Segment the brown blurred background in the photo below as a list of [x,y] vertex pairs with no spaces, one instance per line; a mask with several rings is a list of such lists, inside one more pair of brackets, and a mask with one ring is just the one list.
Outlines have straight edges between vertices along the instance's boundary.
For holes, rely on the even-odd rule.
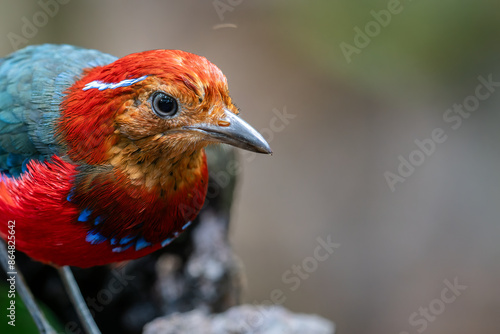
[[[484,0],[472,2],[391,0],[381,1],[262,1],[236,0],[204,1],[102,1],[60,0],[58,11],[43,24],[42,6],[36,1],[1,1],[0,9],[1,57],[13,51],[12,33],[26,39],[17,46],[45,43],[67,43],[100,50],[119,56],[148,49],[173,48],[200,54],[217,64],[227,76],[232,96],[246,120],[259,129],[273,129],[271,145],[275,153],[272,157],[241,155],[244,165],[233,210],[231,240],[245,267],[248,281],[244,301],[262,303],[269,299],[274,288],[284,291],[284,306],[296,312],[315,313],[335,321],[339,333],[473,333],[496,334],[500,325],[500,226],[500,145],[500,86],[454,129],[443,118],[448,109],[475,94],[479,76],[500,82],[500,3]],[[417,147],[414,141],[428,139],[435,128],[442,128],[446,137],[414,172],[391,190],[383,173],[398,173],[399,155],[407,159]],[[329,238],[340,245],[331,256],[311,268],[318,238]],[[447,281],[461,285],[453,302],[443,302],[442,293]],[[355,48],[356,27],[373,35],[357,38],[358,46],[348,61],[340,47],[348,44]],[[23,35],[23,24],[41,20],[34,36]],[[304,263],[312,270],[305,279],[289,270]],[[291,115],[286,121],[273,121],[277,111]],[[282,276],[298,279],[301,285],[292,291],[293,285]],[[444,294],[448,301],[453,294],[450,289]],[[376,15],[385,22],[374,24]],[[385,16],[389,8],[398,13]]]

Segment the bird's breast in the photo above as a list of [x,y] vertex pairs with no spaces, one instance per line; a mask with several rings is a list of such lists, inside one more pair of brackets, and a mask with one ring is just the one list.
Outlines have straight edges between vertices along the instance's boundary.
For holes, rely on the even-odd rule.
[[194,219],[203,206],[207,190],[208,174],[204,151],[200,151],[198,156],[186,157],[176,162],[174,166],[163,166],[161,159],[146,166],[140,163],[128,164],[122,164],[107,171],[96,174],[85,172],[82,177],[77,177],[74,190],[71,199],[80,209],[80,214],[76,221],[85,224],[95,239],[110,241],[114,238],[122,239],[132,237],[140,237],[149,243],[157,243],[169,238],[173,238],[182,231],[185,224]]

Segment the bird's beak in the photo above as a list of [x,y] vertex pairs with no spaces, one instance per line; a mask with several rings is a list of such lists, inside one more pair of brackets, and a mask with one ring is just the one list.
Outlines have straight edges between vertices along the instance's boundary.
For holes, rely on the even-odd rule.
[[213,140],[247,150],[259,153],[271,154],[272,151],[269,145],[262,135],[237,115],[228,110],[225,110],[225,116],[219,121],[219,125],[215,125],[204,123],[185,127],[186,129],[198,131],[203,133]]

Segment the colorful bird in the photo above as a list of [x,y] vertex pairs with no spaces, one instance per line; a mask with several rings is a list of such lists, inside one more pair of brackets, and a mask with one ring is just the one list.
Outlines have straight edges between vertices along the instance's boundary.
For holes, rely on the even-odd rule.
[[7,221],[15,221],[15,248],[41,262],[61,266],[88,267],[138,258],[167,245],[188,227],[203,205],[207,189],[208,172],[203,148],[208,144],[224,143],[259,153],[272,153],[269,145],[261,135],[238,116],[238,110],[230,98],[226,78],[219,69],[205,58],[179,50],[154,50],[132,54],[119,59],[101,52],[64,45],[46,45],[27,47],[0,60],[0,177],[0,235],[5,240],[9,234]]

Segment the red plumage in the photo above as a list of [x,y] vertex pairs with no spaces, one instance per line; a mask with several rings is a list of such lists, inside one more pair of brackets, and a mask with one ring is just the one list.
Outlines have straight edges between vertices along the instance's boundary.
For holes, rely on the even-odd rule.
[[[16,180],[3,178],[0,184],[0,210],[3,218],[9,218],[15,221],[16,248],[24,252],[31,257],[42,262],[58,265],[70,265],[80,267],[86,267],[134,259],[141,257],[157,250],[162,247],[159,240],[151,246],[138,251],[132,247],[122,252],[113,252],[110,244],[105,242],[93,245],[86,241],[88,226],[76,223],[78,217],[80,213],[79,207],[66,199],[73,185],[74,178],[77,173],[75,165],[64,161],[55,155],[49,163],[31,162],[28,167],[29,172]],[[206,167],[203,174],[203,182],[200,181],[198,203],[193,204],[188,202],[184,196],[169,199],[169,204],[175,209],[171,212],[165,207],[166,201],[160,199],[154,200],[145,197],[142,203],[144,207],[139,209],[136,202],[120,202],[120,207],[114,209],[124,209],[119,217],[135,216],[135,210],[145,210],[152,215],[143,215],[144,221],[150,223],[154,221],[161,222],[160,231],[147,229],[157,235],[172,235],[176,232],[181,232],[182,222],[194,219],[203,202],[205,195],[208,175]],[[5,238],[8,232],[6,223],[0,225],[0,234]],[[157,207],[163,207],[168,211],[163,211]],[[49,238],[51,242],[40,242]],[[175,210],[183,207],[188,210]]]

